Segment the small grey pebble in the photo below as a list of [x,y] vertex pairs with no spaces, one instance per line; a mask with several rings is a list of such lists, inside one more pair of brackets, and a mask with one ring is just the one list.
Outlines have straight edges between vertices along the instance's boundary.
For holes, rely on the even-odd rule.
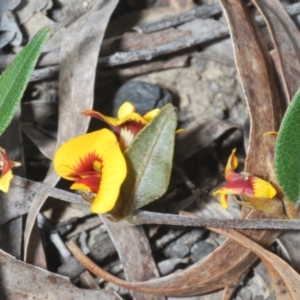
[[172,103],[172,98],[170,93],[157,85],[139,81],[130,81],[121,86],[116,93],[112,102],[109,108],[113,116],[117,116],[118,108],[125,102],[131,102],[135,107],[138,113],[142,115],[155,108],[161,108],[168,103]]
[[200,261],[202,259],[208,255],[213,252],[214,248],[213,245],[210,244],[204,241],[199,241],[192,246],[191,251],[191,259],[193,263]]

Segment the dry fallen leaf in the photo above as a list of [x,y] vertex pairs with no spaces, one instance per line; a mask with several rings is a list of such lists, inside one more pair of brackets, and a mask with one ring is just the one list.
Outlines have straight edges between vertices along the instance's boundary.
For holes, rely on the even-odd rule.
[[284,300],[295,300],[299,299],[300,281],[300,276],[295,270],[279,257],[273,253],[270,252],[252,240],[235,230],[231,229],[214,228],[210,228],[211,230],[224,235],[228,237],[254,253],[261,259],[267,268],[271,277],[273,284],[274,289],[276,293],[277,299]]
[[[100,216],[106,226],[109,234],[116,248],[123,266],[125,274],[127,280],[132,281],[144,281],[153,278],[159,277],[159,274],[152,256],[152,252],[147,238],[142,227],[140,226],[132,226],[126,223],[120,224],[110,221],[104,216]],[[142,300],[142,299],[146,300],[165,299],[161,297],[156,297],[152,295],[132,292],[133,299]]]
[[268,26],[276,50],[279,57],[279,65],[280,75],[284,85],[283,89],[285,92],[289,103],[300,86],[300,34],[297,27],[282,5],[278,0],[252,0],[264,18]]
[[[81,112],[88,109],[92,109],[94,96],[94,86],[98,55],[105,30],[111,14],[117,4],[117,0],[111,1],[104,6],[101,0],[94,1],[92,10],[87,13],[67,28],[62,44],[61,51],[61,66],[59,80],[59,113],[58,136],[57,146],[75,136],[86,132],[89,124],[89,118],[81,115]],[[37,195],[34,199],[30,210],[28,214],[24,235],[24,257],[26,258],[30,247],[29,242],[31,232],[34,225],[37,214],[47,198],[41,195]],[[59,177],[51,166],[43,183],[50,185],[54,185],[58,182]],[[34,252],[34,244],[29,251]]]
[[77,288],[71,284],[68,278],[47,271],[24,263],[24,262],[17,260],[0,249],[1,280],[0,297],[2,299],[42,299],[55,300],[59,299],[70,300],[78,299],[101,300],[116,300],[120,298],[112,291],[86,290]]

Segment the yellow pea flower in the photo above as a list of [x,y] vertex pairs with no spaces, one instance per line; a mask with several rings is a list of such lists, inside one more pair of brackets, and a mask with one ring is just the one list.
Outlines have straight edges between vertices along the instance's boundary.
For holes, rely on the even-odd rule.
[[0,148],[0,168],[1,172],[0,179],[0,190],[6,193],[9,191],[10,183],[13,177],[12,168],[17,167],[21,165],[21,163],[17,162],[11,161],[3,148]]
[[228,207],[228,195],[242,195],[249,196],[257,198],[261,198],[272,199],[276,195],[276,191],[274,187],[268,182],[262,179],[244,172],[238,173],[234,172],[238,165],[238,160],[235,155],[236,149],[234,149],[231,154],[227,162],[225,170],[225,174],[226,184],[214,192],[213,195],[215,196],[219,194],[221,195],[220,202],[224,209]]
[[91,207],[91,211],[95,213],[106,213],[112,210],[115,206],[119,196],[120,188],[127,174],[127,169],[125,160],[120,148],[116,137],[112,132],[107,129],[103,129],[94,132],[81,135],[70,140],[61,146],[55,154],[53,162],[56,172],[62,177],[68,180],[75,181],[71,189],[90,192],[96,194]]

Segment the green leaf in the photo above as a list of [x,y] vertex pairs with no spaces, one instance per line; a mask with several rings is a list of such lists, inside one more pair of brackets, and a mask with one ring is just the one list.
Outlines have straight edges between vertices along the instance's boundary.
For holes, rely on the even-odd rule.
[[276,141],[275,148],[275,168],[278,181],[283,191],[289,200],[293,203],[299,202],[300,198],[300,88],[294,97],[285,114],[280,127]]
[[44,27],[38,32],[9,65],[0,76],[0,109],[1,113],[0,124],[0,135],[3,133],[11,121],[24,92],[26,87],[40,54],[44,44],[52,34],[50,27]]
[[127,164],[128,174],[126,179],[122,186],[121,194],[123,210],[124,217],[130,216],[132,211],[146,205],[162,196],[167,190],[169,183],[172,166],[174,149],[175,132],[177,124],[177,110],[173,105],[168,104],[163,107],[158,115],[146,126],[138,134],[124,153]]

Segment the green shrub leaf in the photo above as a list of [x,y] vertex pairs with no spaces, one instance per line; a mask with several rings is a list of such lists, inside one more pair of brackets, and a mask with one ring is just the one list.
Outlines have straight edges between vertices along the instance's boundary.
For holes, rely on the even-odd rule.
[[0,124],[0,135],[3,133],[11,121],[24,92],[30,78],[30,76],[36,64],[44,44],[52,34],[50,27],[44,27],[38,32],[9,65],[0,76],[0,109],[1,113]]
[[294,97],[285,114],[281,124],[275,146],[275,168],[278,181],[283,191],[287,197],[293,204],[300,200],[300,88]]
[[132,211],[146,205],[162,196],[167,190],[169,183],[172,166],[174,149],[175,132],[177,124],[177,110],[173,105],[167,104],[153,120],[138,134],[124,153],[127,163],[128,173],[127,177],[122,187],[121,194],[124,217],[130,216]]

